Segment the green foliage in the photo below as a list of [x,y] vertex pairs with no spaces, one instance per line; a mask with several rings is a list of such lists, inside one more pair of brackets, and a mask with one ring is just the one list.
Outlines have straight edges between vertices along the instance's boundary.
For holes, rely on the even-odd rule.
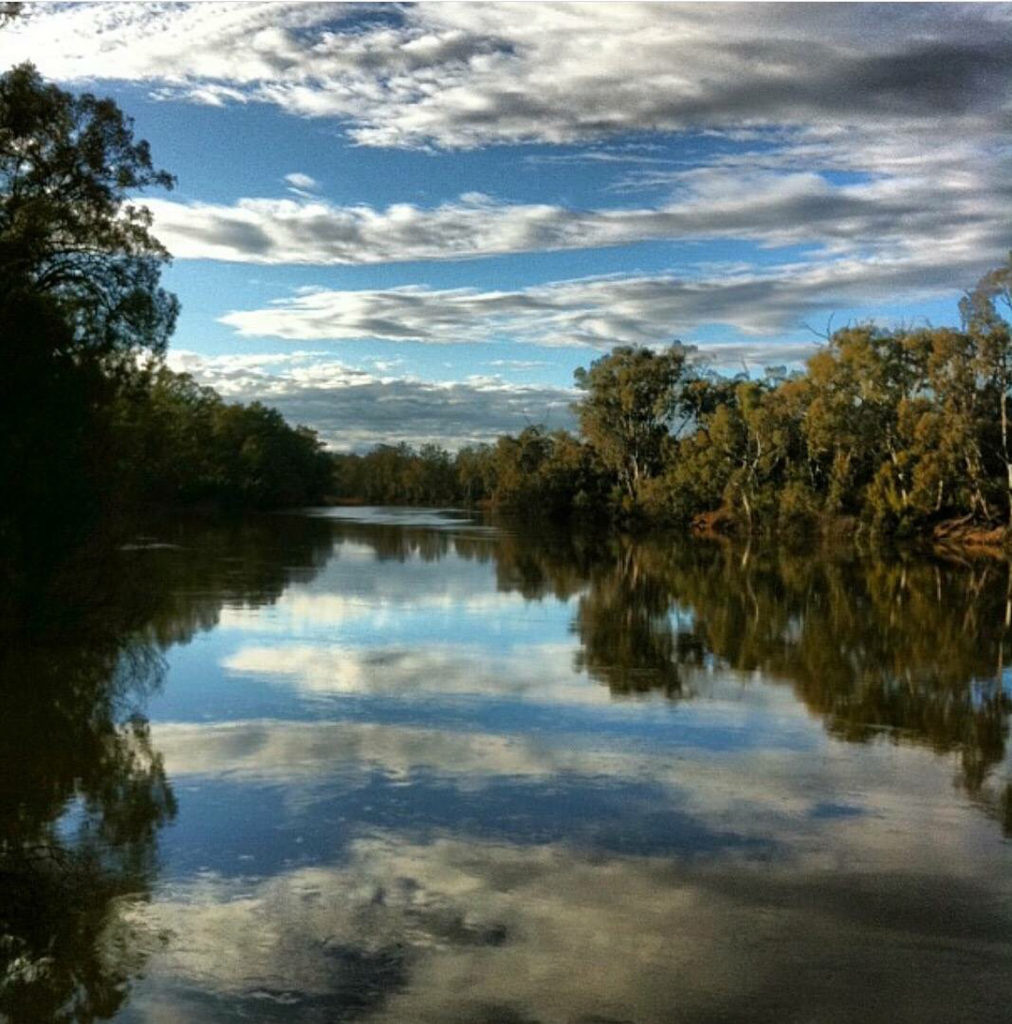
[[73,95],[43,81],[34,67],[25,63],[0,76],[0,352],[5,370],[0,376],[0,488],[6,497],[0,512],[0,546],[7,567],[79,539],[101,517],[138,503],[203,500],[235,506],[269,507],[317,500],[329,489],[330,465],[312,432],[288,427],[277,412],[260,405],[228,405],[213,393],[167,371],[160,362],[177,317],[178,301],[159,287],[160,272],[169,255],[151,233],[151,215],[131,198],[145,187],[172,188],[173,177],[153,165],[147,142],[134,139],[132,123],[110,99]]
[[[346,457],[341,470],[346,495],[381,501],[455,500],[559,519],[575,515],[682,524],[799,534],[845,522],[877,534],[915,534],[955,521],[991,528],[1012,518],[1012,340],[1004,313],[1012,308],[1012,263],[985,276],[962,302],[964,329],[884,330],[866,323],[837,331],[798,374],[775,368],[757,380],[724,376],[687,362],[687,350],[677,345],[662,352],[620,346],[575,375],[584,396],[576,405],[582,437],[532,426],[489,445],[462,449],[446,477],[436,474],[434,465],[448,466],[449,459],[424,458],[405,447]],[[443,481],[439,488],[411,484],[418,475]]]
[[259,403],[244,405],[224,402],[212,389],[198,386],[189,376],[160,367],[138,375],[129,388],[122,389],[114,405],[116,448],[110,455],[123,467],[123,480],[134,488],[133,501],[166,504],[210,503],[229,508],[272,508],[305,504],[321,500],[331,488],[331,458],[323,452],[315,433],[303,427],[290,427],[278,412]]
[[494,445],[465,446],[455,456],[434,445],[424,445],[417,451],[407,445],[380,445],[365,454],[334,455],[334,497],[374,504],[408,504],[434,505],[462,503],[557,519],[598,514],[607,507],[608,480],[592,448],[563,430],[549,433],[539,426],[530,426],[517,435],[500,437]]
[[677,343],[662,351],[622,346],[576,373],[580,437],[536,427],[452,454],[437,446],[380,445],[367,455],[326,456],[312,431],[289,427],[278,413],[262,405],[231,405],[159,363],[178,314],[178,302],[158,286],[167,253],[150,232],[151,215],[130,198],[148,186],[172,188],[172,176],[153,166],[147,142],[134,140],[131,122],[111,100],[73,95],[44,82],[26,63],[0,76],[0,342],[5,372],[0,378],[0,481],[9,497],[0,514],[0,543],[8,554],[38,549],[66,524],[87,525],[102,509],[146,502],[209,502],[236,507],[272,507],[317,501],[327,495],[376,503],[479,504],[558,519],[579,515],[685,523],[701,515],[748,530],[802,531],[844,516],[880,533],[917,532],[949,519],[989,526],[1012,523],[1012,339],[1006,316],[1012,305],[1012,262],[985,275],[961,303],[963,329],[882,330],[865,323],[836,332],[799,375],[772,368],[761,380],[729,378],[689,363],[689,350]]
[[[459,482],[453,459],[447,451],[433,444],[426,444],[418,451],[403,443],[398,445],[379,445],[366,455],[340,454],[333,456],[333,477],[332,494],[341,499],[362,501],[371,504],[389,504],[404,503],[426,505],[452,504],[467,498]],[[480,471],[476,468],[467,474],[468,490],[480,497]]]
[[494,507],[560,519],[575,515],[592,515],[604,507],[605,486],[601,469],[592,447],[581,442],[565,431],[545,432],[543,428],[531,426],[515,437],[507,436],[499,439],[492,453],[492,465],[495,484],[488,498]]
[[643,492],[644,508],[652,518],[687,521],[702,513],[717,514],[747,530],[807,531],[845,516],[861,522],[872,532],[896,534],[923,532],[948,519],[989,527],[1012,515],[1012,428],[1007,402],[1012,391],[1012,342],[998,306],[1009,306],[1010,269],[988,274],[963,303],[965,329],[882,330],[867,324],[838,331],[809,361],[804,375],[769,374],[761,381],[724,381],[715,387],[706,376],[687,381],[682,390],[694,405],[695,433],[669,442],[663,473]]
[[54,572],[31,573],[17,592],[0,587],[0,687],[4,695],[4,714],[0,718],[0,1019],[16,1024],[81,1024],[116,1017],[128,1001],[131,983],[163,940],[130,909],[148,900],[159,869],[158,834],[176,816],[176,798],[154,738],[140,711],[164,679],[164,650],[215,624],[224,601],[251,607],[275,601],[293,577],[310,578],[334,551],[330,525],[312,517],[262,518],[194,527],[176,515],[171,524],[153,528],[179,544],[170,548],[131,548],[94,539]]
[[150,233],[151,213],[129,201],[129,194],[149,186],[172,188],[173,177],[153,167],[147,142],[133,140],[132,125],[112,100],[87,95],[75,96],[43,81],[33,66],[23,63],[0,77],[0,299],[4,307],[31,297],[48,299],[67,325],[54,351],[85,351],[91,355],[105,357],[129,355],[139,350],[163,352],[178,312],[177,301],[158,287],[160,268],[169,255]]
[[595,361],[588,370],[578,369],[575,375],[576,385],[587,394],[575,407],[583,436],[598,454],[604,465],[616,475],[623,495],[635,502],[642,484],[660,471],[664,445],[676,415],[683,408],[682,385],[686,370],[686,349],[680,345],[673,345],[663,352],[656,353],[649,349],[624,346]]
[[495,489],[496,480],[492,449],[487,443],[475,446],[467,446],[459,450],[454,461],[454,470],[457,478],[459,499],[472,506],[482,501],[487,501]]
[[177,301],[158,287],[159,271],[168,254],[149,233],[149,213],[130,204],[128,194],[149,185],[169,187],[173,179],[153,167],[146,142],[134,142],[130,123],[112,102],[87,95],[77,97],[43,82],[33,67],[25,63],[0,76],[0,347],[5,371],[0,376],[0,428],[6,441],[0,450],[0,487],[8,498],[0,512],[0,543],[8,554],[39,549],[63,531],[83,530],[116,490],[117,479],[107,454],[114,445],[109,412],[118,388],[140,353],[162,353],[177,316]]

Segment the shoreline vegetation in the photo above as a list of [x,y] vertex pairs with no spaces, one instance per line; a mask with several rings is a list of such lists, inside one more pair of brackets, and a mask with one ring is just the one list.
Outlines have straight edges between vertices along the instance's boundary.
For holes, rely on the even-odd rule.
[[147,142],[134,140],[132,123],[113,101],[84,93],[77,96],[45,82],[31,64],[22,64],[0,76],[0,337],[5,363],[0,379],[0,492],[0,585],[59,561],[85,539],[126,529],[139,512],[158,507],[205,507],[258,510],[314,502],[327,491],[331,464],[313,431],[287,425],[280,413],[261,404],[235,405],[164,365],[164,355],[179,312],[178,301],[158,284],[169,254],[151,233],[151,214],[133,198],[149,188],[173,188],[173,176],[154,167]]
[[327,452],[313,430],[288,425],[279,412],[259,403],[236,405],[163,364],[180,307],[158,282],[170,255],[151,233],[151,214],[131,199],[150,187],[172,189],[175,179],[153,165],[147,142],[134,140],[131,120],[110,100],[71,94],[45,82],[31,64],[23,64],[0,76],[0,330],[6,363],[0,383],[1,550],[8,570],[38,558],[54,560],[73,543],[152,509],[261,510],[329,503],[457,505],[568,522],[589,521],[620,529],[676,528],[703,535],[842,535],[931,539],[948,545],[1006,546],[1012,521],[1012,335],[1012,261],[986,275],[960,302],[961,328],[882,329],[872,324],[849,326],[832,334],[802,370],[768,367],[759,379],[710,371],[691,347],[676,343],[663,350],[619,346],[576,373],[578,433],[534,427],[453,453],[437,446],[380,445],[364,455]]
[[947,545],[1003,548],[1009,541],[1012,518],[1012,338],[1007,314],[1012,308],[1012,259],[987,275],[960,301],[961,328],[882,329],[871,322],[835,331],[799,371],[768,367],[761,378],[721,375],[698,362],[693,348],[675,344],[663,351],[620,346],[577,373],[579,434],[530,426],[517,435],[451,452],[436,446],[380,445],[368,453],[331,455],[335,468],[331,500],[337,503],[402,504],[459,504],[562,520],[596,519],[627,528],[674,527],[704,536],[775,534],[785,537],[823,535],[921,539]]

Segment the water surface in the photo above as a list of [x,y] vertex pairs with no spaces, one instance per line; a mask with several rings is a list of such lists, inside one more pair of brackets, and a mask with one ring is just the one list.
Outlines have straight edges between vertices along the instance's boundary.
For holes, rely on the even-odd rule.
[[175,524],[77,565],[30,603],[0,661],[5,710],[0,727],[0,1011],[12,1022],[117,1020],[155,1024],[235,1021],[526,1022],[1005,1021],[1012,1001],[1012,808],[1009,756],[1010,566],[989,560],[815,554],[659,539],[645,542],[492,526],[459,512],[354,509],[272,517],[237,525]]

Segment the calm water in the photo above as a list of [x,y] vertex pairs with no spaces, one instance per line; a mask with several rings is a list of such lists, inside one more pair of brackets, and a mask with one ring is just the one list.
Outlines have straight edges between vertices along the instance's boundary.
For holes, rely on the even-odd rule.
[[456,513],[335,509],[315,516],[280,516],[237,527],[175,526],[77,566],[29,607],[16,638],[0,653],[0,1015],[12,1022],[115,1020],[156,1024],[240,1021],[568,1024],[680,1022],[1008,1021],[1012,997],[1012,798],[1008,736],[1012,694],[1009,566],[993,561],[797,557],[770,548],[608,540],[493,528]]

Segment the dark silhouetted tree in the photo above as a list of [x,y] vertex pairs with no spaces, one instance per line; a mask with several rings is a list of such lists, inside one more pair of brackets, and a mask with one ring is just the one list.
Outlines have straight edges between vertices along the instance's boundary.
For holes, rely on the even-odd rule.
[[150,233],[150,213],[128,201],[132,193],[149,185],[170,187],[171,176],[153,167],[147,143],[133,139],[132,125],[113,102],[86,94],[78,97],[44,82],[33,67],[25,63],[0,76],[0,386],[0,429],[5,437],[0,456],[0,488],[7,498],[0,512],[0,544],[8,554],[55,547],[52,537],[70,524],[86,524],[111,489],[118,468],[110,458],[109,405],[123,379],[134,371],[139,354],[161,355],[174,325],[178,302],[158,286],[160,270],[168,255]]

